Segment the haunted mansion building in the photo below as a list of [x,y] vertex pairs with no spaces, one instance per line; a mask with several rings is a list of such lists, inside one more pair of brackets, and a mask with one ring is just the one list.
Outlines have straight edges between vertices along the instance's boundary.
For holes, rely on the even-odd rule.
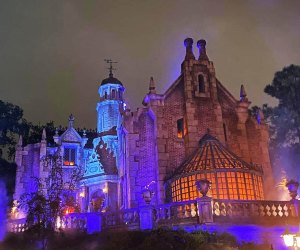
[[97,132],[92,138],[84,133],[79,134],[73,126],[74,117],[70,115],[68,128],[62,133],[56,132],[54,136],[55,145],[50,147],[47,142],[45,131],[41,137],[41,142],[36,144],[22,145],[21,137],[16,150],[17,175],[14,199],[18,200],[22,194],[34,190],[31,177],[46,178],[49,172],[42,163],[42,159],[58,150],[63,159],[62,163],[65,180],[69,178],[71,169],[77,166],[83,170],[83,176],[78,184],[76,196],[82,212],[112,210],[142,206],[145,202],[142,196],[144,188],[154,193],[151,204],[155,205],[170,202],[190,200],[198,197],[195,184],[196,179],[208,179],[211,183],[210,196],[221,199],[246,200],[259,200],[271,198],[267,188],[273,183],[268,147],[268,128],[261,113],[254,117],[250,115],[248,110],[250,103],[242,84],[239,99],[235,98],[222,84],[217,78],[213,63],[206,54],[206,41],[198,40],[199,55],[197,59],[193,52],[193,39],[187,38],[184,42],[186,54],[181,66],[181,73],[164,94],[157,94],[154,79],[150,78],[149,91],[144,98],[142,107],[133,112],[127,109],[123,97],[125,85],[111,74],[99,84],[99,101],[96,106],[97,114]]

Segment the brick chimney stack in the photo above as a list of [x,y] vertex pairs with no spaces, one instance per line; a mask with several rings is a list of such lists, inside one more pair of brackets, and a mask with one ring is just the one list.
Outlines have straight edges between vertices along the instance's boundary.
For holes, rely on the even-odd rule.
[[184,45],[186,48],[186,53],[185,60],[195,59],[195,57],[193,53],[193,39],[191,38],[186,38],[184,41]]
[[206,41],[203,39],[202,39],[197,42],[197,46],[199,49],[199,57],[198,59],[199,61],[206,60],[208,61],[209,59],[206,53]]

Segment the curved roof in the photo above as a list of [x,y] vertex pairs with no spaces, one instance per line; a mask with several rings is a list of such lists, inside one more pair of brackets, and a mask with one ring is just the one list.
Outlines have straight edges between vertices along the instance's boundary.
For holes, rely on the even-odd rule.
[[172,178],[182,175],[188,175],[194,173],[203,171],[220,170],[233,169],[244,171],[249,171],[253,170],[259,173],[262,173],[262,167],[258,165],[254,164],[250,164],[246,162],[240,158],[226,147],[216,138],[208,133],[201,138],[199,144],[199,148],[180,166],[174,172],[171,177]]
[[104,79],[101,83],[101,86],[107,84],[119,84],[123,86],[123,84],[116,78],[114,78],[112,73],[110,73],[108,78]]

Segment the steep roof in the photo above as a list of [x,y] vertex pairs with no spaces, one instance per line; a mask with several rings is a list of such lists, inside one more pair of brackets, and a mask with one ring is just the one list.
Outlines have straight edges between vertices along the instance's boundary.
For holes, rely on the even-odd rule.
[[258,165],[246,162],[240,158],[226,147],[216,138],[208,133],[201,138],[199,143],[199,147],[182,165],[178,167],[172,175],[171,178],[183,175],[188,175],[194,173],[205,171],[214,171],[214,170],[222,172],[222,170],[233,169],[240,170],[255,171],[262,174],[262,168]]

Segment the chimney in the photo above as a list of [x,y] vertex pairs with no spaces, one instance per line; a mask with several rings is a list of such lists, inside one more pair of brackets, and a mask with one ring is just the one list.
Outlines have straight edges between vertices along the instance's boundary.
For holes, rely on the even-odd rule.
[[202,39],[197,42],[197,46],[199,49],[199,56],[198,60],[203,61],[201,60],[206,60],[208,61],[209,59],[206,53],[206,41],[203,39]]
[[186,51],[185,60],[195,59],[195,57],[193,53],[193,39],[191,38],[186,38],[184,41],[184,46],[186,47]]

